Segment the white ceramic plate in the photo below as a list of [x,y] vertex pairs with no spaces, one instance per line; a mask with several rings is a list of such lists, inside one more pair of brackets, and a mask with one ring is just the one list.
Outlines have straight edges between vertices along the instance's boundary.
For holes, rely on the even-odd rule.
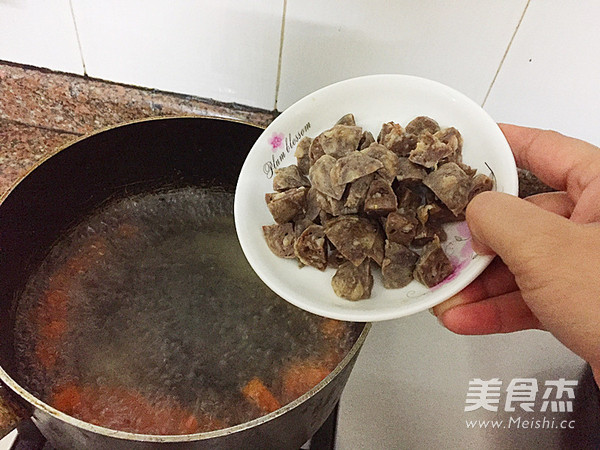
[[448,240],[442,244],[455,268],[454,273],[440,284],[430,289],[415,281],[401,289],[385,289],[382,284],[379,271],[373,271],[375,280],[370,299],[353,302],[337,297],[330,286],[335,269],[327,269],[323,272],[311,267],[299,268],[296,260],[279,258],[270,251],[263,237],[261,226],[275,223],[264,200],[265,193],[272,192],[272,173],[274,168],[295,164],[294,152],[297,142],[304,136],[314,137],[333,126],[339,118],[348,113],[353,113],[357,124],[377,136],[383,122],[394,121],[404,126],[416,116],[425,115],[434,119],[443,127],[453,126],[458,129],[464,138],[463,161],[488,176],[492,169],[496,182],[495,190],[517,195],[518,191],[518,178],[515,163],[509,146],[498,126],[481,107],[464,95],[440,83],[417,77],[401,75],[375,75],[346,80],[323,88],[305,97],[287,109],[266,128],[249,153],[241,171],[236,189],[234,211],[236,229],[241,246],[250,264],[262,280],[277,294],[294,305],[310,312],[335,319],[362,322],[386,320],[417,313],[444,301],[461,290],[479,275],[492,259],[472,253],[469,231],[465,222],[447,225]]

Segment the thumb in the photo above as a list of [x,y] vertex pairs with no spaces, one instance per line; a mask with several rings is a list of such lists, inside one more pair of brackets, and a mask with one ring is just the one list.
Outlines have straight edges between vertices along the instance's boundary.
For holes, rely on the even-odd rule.
[[498,192],[491,191],[478,194],[468,205],[466,213],[467,220],[474,242],[474,247],[478,253],[494,253],[498,254],[515,275],[517,271],[530,269],[530,263],[556,256],[555,248],[561,248],[561,240],[570,238],[576,226],[566,218],[541,208],[532,203],[514,196]]
[[600,224],[578,224],[523,199],[497,192],[485,192],[476,196],[467,207],[466,217],[475,245],[498,254],[514,276],[523,299],[544,328],[551,332],[565,345],[592,364],[600,379],[600,351],[597,346],[600,339],[600,255]]

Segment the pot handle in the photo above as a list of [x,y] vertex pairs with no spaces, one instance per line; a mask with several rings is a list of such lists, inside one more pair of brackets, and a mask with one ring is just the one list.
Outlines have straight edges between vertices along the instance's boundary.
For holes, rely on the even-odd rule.
[[0,440],[4,437],[14,429],[15,429],[20,422],[31,417],[31,412],[18,400],[16,395],[8,388],[4,384],[0,382]]

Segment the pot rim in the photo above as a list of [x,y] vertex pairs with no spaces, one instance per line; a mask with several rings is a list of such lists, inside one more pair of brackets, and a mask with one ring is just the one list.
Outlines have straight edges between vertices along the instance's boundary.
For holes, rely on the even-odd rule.
[[[311,389],[291,402],[272,412],[247,422],[214,431],[179,435],[159,435],[141,434],[110,429],[75,418],[45,403],[32,394],[18,383],[0,366],[0,380],[14,392],[34,407],[64,422],[81,429],[109,437],[132,441],[151,442],[191,442],[216,438],[236,433],[257,426],[275,419],[302,404],[321,390],[341,372],[350,363],[361,348],[371,327],[371,323],[364,323],[364,327],[351,348],[342,360],[326,377]],[[237,123],[261,129],[266,128],[255,124],[234,118],[205,115],[190,116],[186,115],[179,116],[153,117],[129,121],[105,127],[83,135],[60,147],[51,154],[39,161],[24,174],[16,180],[4,194],[0,195],[0,206],[25,178],[49,159],[85,139],[115,129],[145,122],[179,119],[188,119],[213,120]]]
[[229,117],[205,115],[175,115],[171,116],[165,116],[149,117],[122,122],[97,129],[79,136],[75,136],[74,139],[59,147],[51,153],[43,157],[39,160],[14,182],[10,186],[4,193],[0,194],[0,205],[5,201],[8,196],[12,193],[23,180],[39,167],[51,158],[57,155],[63,151],[84,140],[103,133],[116,129],[147,122],[172,120],[189,119],[214,120],[219,121],[236,123],[249,126],[255,128],[265,130],[264,126],[259,125],[239,119]]

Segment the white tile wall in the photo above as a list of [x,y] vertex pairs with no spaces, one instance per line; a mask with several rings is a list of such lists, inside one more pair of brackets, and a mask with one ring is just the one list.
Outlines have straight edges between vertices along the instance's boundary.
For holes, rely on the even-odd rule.
[[353,0],[323,2],[319,0],[288,0],[286,14],[280,87],[278,99],[278,109],[283,110],[308,93],[333,82],[357,76],[376,73],[401,73],[427,77],[449,85],[461,91],[480,104],[483,100],[526,4],[526,0],[464,0],[445,2],[432,0],[415,2],[410,0],[375,0],[368,2]]
[[10,61],[67,72],[83,74],[83,68],[77,42],[77,38],[68,0],[0,0],[0,60]]
[[96,2],[84,0],[73,0],[73,8],[78,28],[87,71],[90,76],[125,83],[212,98],[222,101],[239,103],[271,110],[274,106],[283,6],[283,0],[252,2],[241,0],[200,0],[192,2],[184,0],[163,1],[157,0],[107,0]]
[[531,0],[529,6],[485,105],[485,109],[497,120],[538,127],[555,129],[600,145],[600,62],[600,3],[591,1],[563,0]]

